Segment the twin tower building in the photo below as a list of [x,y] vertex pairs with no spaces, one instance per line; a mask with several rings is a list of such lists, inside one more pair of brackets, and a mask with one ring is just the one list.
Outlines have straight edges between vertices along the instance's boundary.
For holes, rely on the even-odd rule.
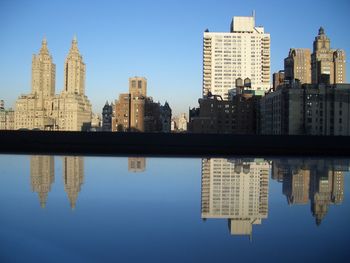
[[85,94],[85,65],[78,48],[76,36],[73,38],[71,47],[65,61],[64,68],[64,88],[58,96],[55,92],[55,82],[56,68],[47,46],[47,42],[44,37],[39,54],[33,55],[32,64],[32,72],[31,93],[26,95],[22,95],[16,100],[15,119],[15,129],[29,129],[48,130],[71,131],[80,131],[90,126],[92,113],[92,108],[90,102]]

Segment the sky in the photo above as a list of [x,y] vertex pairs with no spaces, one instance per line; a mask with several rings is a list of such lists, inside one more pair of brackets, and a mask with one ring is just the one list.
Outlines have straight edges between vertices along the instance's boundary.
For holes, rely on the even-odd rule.
[[[147,1],[136,0],[122,1],[102,0],[96,1],[78,0],[45,1],[39,0],[0,0],[0,99],[5,100],[5,107],[14,107],[18,95],[31,93],[31,65],[32,55],[39,52],[43,37],[47,38],[49,50],[56,65],[56,94],[60,93],[63,87],[63,73],[64,61],[68,53],[73,35],[77,36],[79,49],[86,65],[86,94],[92,103],[94,113],[100,113],[106,101],[114,101],[120,93],[128,92],[128,77],[139,76],[147,77],[148,83],[148,96],[162,103],[168,101],[175,115],[188,111],[189,107],[197,107],[202,93],[202,41],[204,29],[208,29],[213,32],[229,32],[232,16],[250,16],[255,9],[256,15],[256,25],[264,26],[266,32],[271,34],[271,74],[283,68],[283,60],[288,54],[289,48],[312,48],[312,44],[320,26],[324,27],[326,33],[331,40],[331,48],[341,48],[350,56],[350,36],[349,32],[350,18],[350,1],[346,0],[329,1],[325,0],[264,1],[258,0],[203,0],[199,1],[179,0]],[[347,73],[350,65],[347,61]]]

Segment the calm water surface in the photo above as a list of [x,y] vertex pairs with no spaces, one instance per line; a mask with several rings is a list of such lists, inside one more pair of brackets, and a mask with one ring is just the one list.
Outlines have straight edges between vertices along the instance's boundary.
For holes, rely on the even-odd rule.
[[210,159],[127,158],[0,155],[0,262],[223,262],[268,262],[272,261],[287,262],[348,262],[350,254],[350,189],[349,160],[319,159],[256,159],[252,158]]

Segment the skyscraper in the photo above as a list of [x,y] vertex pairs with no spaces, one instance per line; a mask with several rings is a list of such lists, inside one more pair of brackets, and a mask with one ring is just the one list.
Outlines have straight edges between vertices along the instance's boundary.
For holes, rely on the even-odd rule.
[[263,160],[257,159],[242,160],[238,159],[233,160],[227,159],[202,159],[202,181],[201,216],[203,219],[212,218],[227,218],[229,222],[230,233],[233,235],[252,235],[252,226],[255,224],[261,224],[261,220],[267,218],[268,212],[268,192],[269,186],[268,179],[270,167],[269,163]]
[[285,79],[290,80],[298,79],[301,83],[311,83],[311,53],[310,49],[304,48],[292,48],[289,52],[288,56],[284,61],[284,65]]
[[236,79],[240,78],[243,79],[249,78],[251,81],[251,86],[257,95],[263,95],[265,91],[270,90],[270,35],[264,32],[264,27],[255,26],[255,15],[247,17],[233,17],[230,32],[210,32],[206,30],[203,37],[203,97],[210,92],[215,95],[219,95],[224,99],[228,99],[228,93],[235,90]]
[[51,115],[55,117],[55,125],[59,130],[70,131],[80,131],[90,125],[92,116],[92,108],[90,102],[85,94],[85,65],[78,49],[76,36],[72,41],[71,47],[65,61],[64,70],[64,87],[60,95],[55,98],[53,102]]
[[311,56],[312,74],[312,83],[316,83],[320,82],[321,75],[324,74],[330,75],[330,84],[346,83],[346,76],[345,51],[340,49],[331,49],[330,40],[325,33],[325,30],[321,27],[313,43],[313,52]]
[[28,129],[40,129],[44,130],[46,126],[52,124],[53,120],[48,116],[47,111],[51,104],[51,100],[55,97],[55,65],[48,49],[45,37],[42,41],[42,45],[38,55],[33,54],[32,63],[32,70],[31,93],[27,95],[21,95],[16,102],[15,113],[15,129],[25,128]]

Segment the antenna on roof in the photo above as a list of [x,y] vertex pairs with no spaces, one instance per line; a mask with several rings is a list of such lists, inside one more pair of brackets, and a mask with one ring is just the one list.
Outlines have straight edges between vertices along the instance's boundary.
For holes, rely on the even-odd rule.
[[252,13],[252,15],[255,21],[256,15],[255,10],[253,10]]

